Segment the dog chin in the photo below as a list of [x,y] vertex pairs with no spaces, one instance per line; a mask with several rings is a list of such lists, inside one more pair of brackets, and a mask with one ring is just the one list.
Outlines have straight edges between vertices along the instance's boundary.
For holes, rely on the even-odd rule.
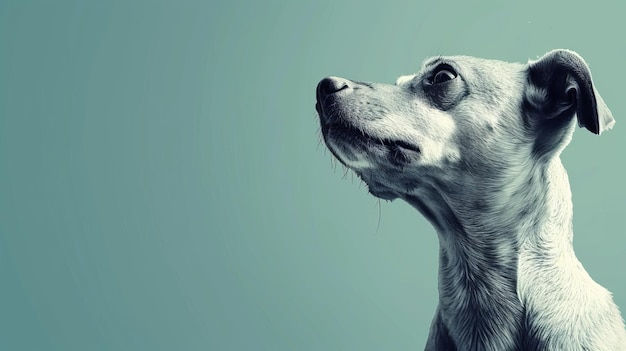
[[377,178],[374,173],[365,171],[363,172],[356,172],[361,179],[367,185],[369,193],[375,197],[381,199],[390,201],[395,199],[401,197],[401,193],[397,191],[394,187],[380,182],[380,179]]
[[378,198],[385,200],[393,200],[399,197],[397,192],[375,180],[370,176],[377,174],[376,172],[372,172],[372,170],[377,170],[378,166],[373,162],[369,160],[367,154],[364,152],[359,152],[348,146],[343,147],[337,146],[332,142],[327,142],[328,147],[336,158],[345,166],[354,172],[364,181],[368,188],[370,194]]
[[368,189],[370,194],[378,198],[385,200],[391,201],[399,197],[397,193],[386,189],[384,189],[373,187],[368,185]]

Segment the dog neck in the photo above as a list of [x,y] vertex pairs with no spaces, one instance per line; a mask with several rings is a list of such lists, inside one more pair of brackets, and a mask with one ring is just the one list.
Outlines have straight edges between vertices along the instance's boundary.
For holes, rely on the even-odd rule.
[[[485,198],[490,192],[477,186],[474,190],[444,195],[433,188],[405,198],[431,221],[437,230],[440,242],[439,297],[438,315],[433,323],[433,332],[438,333],[443,345],[448,337],[457,345],[475,345],[474,349],[507,350],[531,343],[528,339],[527,304],[532,302],[525,299],[524,290],[530,281],[543,279],[547,282],[554,282],[554,277],[547,276],[551,269],[531,265],[546,264],[546,260],[536,258],[563,254],[568,260],[558,259],[547,261],[554,265],[563,264],[575,266],[578,262],[574,256],[572,242],[572,204],[568,178],[560,160],[556,157],[542,167],[518,169],[514,179],[506,179],[506,186],[497,185],[501,189],[507,189],[499,198]],[[564,267],[566,271],[574,267]]]

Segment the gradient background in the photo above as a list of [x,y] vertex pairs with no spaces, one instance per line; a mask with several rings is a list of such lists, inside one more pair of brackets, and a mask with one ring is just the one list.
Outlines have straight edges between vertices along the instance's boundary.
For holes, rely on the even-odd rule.
[[378,203],[352,175],[333,168],[329,152],[319,142],[314,90],[318,80],[328,75],[392,83],[397,76],[416,71],[424,57],[441,54],[461,54],[524,62],[559,47],[577,50],[590,63],[597,88],[617,119],[616,128],[598,137],[579,129],[562,158],[570,176],[575,202],[575,244],[578,256],[593,277],[614,293],[616,302],[626,310],[625,155],[626,133],[624,5],[583,5],[523,2],[389,2],[377,6],[355,1],[282,2],[86,1],[4,1],[0,2],[0,350],[387,350],[422,349],[436,305],[437,239],[431,226],[402,201]]

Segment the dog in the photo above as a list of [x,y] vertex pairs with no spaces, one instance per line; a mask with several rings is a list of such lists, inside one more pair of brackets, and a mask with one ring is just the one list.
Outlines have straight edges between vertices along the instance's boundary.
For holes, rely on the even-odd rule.
[[572,137],[576,124],[598,135],[614,126],[613,116],[594,86],[589,68],[581,56],[571,50],[554,50],[527,64],[514,63],[463,56],[427,58],[418,74],[399,77],[395,84],[371,83],[331,77],[321,80],[316,88],[317,108],[324,142],[335,157],[364,181],[372,195],[384,200],[403,199],[418,210],[435,227],[439,241],[439,300],[425,350],[568,350],[626,350],[626,331],[622,317],[609,292],[591,279],[576,257],[573,249],[572,204],[568,178],[559,156]]

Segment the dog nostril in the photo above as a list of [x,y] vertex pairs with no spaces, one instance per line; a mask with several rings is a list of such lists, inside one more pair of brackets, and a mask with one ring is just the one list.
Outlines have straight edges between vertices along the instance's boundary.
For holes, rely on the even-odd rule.
[[322,79],[319,83],[317,87],[317,92],[318,96],[322,98],[328,95],[330,95],[342,90],[346,89],[350,87],[348,81],[338,78],[330,77]]

